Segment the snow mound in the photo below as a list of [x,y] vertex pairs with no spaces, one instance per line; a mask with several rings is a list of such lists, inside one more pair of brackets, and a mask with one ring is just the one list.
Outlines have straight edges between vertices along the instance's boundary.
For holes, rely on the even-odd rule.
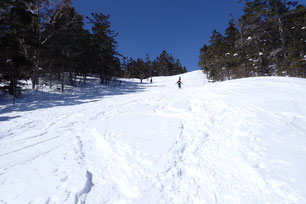
[[197,71],[188,72],[186,73],[173,76],[165,77],[153,77],[153,82],[158,84],[161,85],[171,86],[172,87],[177,81],[180,76],[184,86],[192,87],[190,86],[200,86],[206,83],[207,83],[207,79],[201,70],[195,70]]

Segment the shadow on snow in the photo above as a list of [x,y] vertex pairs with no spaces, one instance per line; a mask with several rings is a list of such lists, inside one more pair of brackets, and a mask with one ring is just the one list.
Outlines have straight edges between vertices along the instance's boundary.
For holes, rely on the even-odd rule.
[[[11,104],[12,100],[5,99],[5,100],[0,99],[0,105],[4,108],[0,109],[0,114],[8,113],[14,111],[31,111],[35,110],[40,109],[50,108],[58,106],[70,106],[99,101],[104,97],[109,96],[124,95],[137,92],[144,91],[146,84],[144,83],[125,81],[117,81],[118,83],[114,86],[97,85],[97,80],[94,85],[90,84],[81,85],[76,87],[70,87],[66,86],[66,89],[64,93],[57,91],[48,92],[38,91],[27,89],[24,90],[22,95],[18,98],[16,104]],[[4,121],[9,120],[16,117],[0,116],[0,121]],[[95,81],[92,78],[91,81]]]

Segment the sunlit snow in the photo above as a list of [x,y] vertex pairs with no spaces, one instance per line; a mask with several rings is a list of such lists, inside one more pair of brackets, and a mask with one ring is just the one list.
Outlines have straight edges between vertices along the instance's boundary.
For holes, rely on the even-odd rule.
[[[125,80],[111,87],[100,86],[97,80],[91,77],[88,85],[73,89],[68,87],[63,94],[45,87],[43,91],[26,90],[15,105],[11,105],[11,97],[1,96],[0,117],[0,203],[16,204],[21,203],[135,203],[139,204],[202,203],[306,203],[306,80],[297,78],[267,77],[249,78],[209,84],[200,70],[177,76],[167,77],[153,77],[153,84],[146,81],[142,84],[137,80]],[[183,84],[180,90],[175,83],[181,76]]]

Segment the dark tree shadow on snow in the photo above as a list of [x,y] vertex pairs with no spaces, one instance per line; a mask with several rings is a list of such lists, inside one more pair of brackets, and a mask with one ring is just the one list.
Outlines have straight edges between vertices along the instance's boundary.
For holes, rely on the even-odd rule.
[[[92,82],[81,86],[74,87],[70,89],[66,88],[63,94],[60,91],[56,92],[47,92],[31,90],[24,90],[22,95],[18,98],[16,104],[12,105],[12,100],[0,100],[0,105],[5,107],[0,110],[0,115],[14,111],[31,111],[35,110],[40,109],[50,108],[58,106],[70,106],[93,102],[98,101],[108,96],[125,95],[137,92],[142,92],[146,87],[145,83],[125,81],[117,81],[116,86],[111,86],[99,85],[97,82],[93,85],[92,83],[95,79],[91,79]],[[3,121],[13,119],[13,117],[8,117],[4,116],[0,118],[0,121]]]
[[6,121],[16,118],[21,117],[19,116],[10,117],[8,116],[0,116],[0,121]]

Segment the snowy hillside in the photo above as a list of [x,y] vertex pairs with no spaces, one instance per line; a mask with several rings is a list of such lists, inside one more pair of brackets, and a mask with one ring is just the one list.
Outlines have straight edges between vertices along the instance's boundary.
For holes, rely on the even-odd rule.
[[[207,83],[201,71],[195,71],[177,76],[153,78],[153,84],[146,83],[140,84],[138,80],[126,80],[117,87],[100,87],[93,78],[90,86],[68,90],[64,95],[55,91],[43,92],[27,91],[16,105],[10,105],[8,101],[3,99],[0,105],[0,203],[16,204],[21,203],[134,203],[138,204],[203,203],[306,203],[306,80],[295,78],[267,77],[250,78],[216,83]],[[182,89],[178,89],[175,83],[181,75],[183,84]]]

